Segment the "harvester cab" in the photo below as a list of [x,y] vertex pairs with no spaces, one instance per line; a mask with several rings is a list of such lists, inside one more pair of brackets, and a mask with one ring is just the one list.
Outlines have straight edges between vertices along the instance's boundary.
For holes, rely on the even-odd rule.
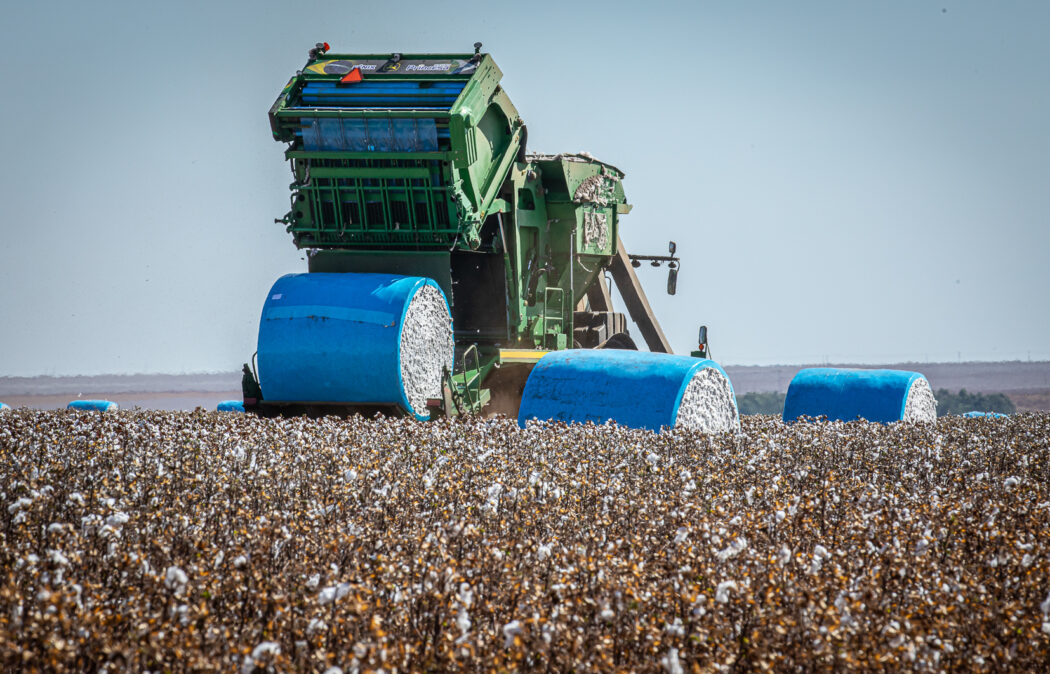
[[[633,269],[643,261],[669,265],[668,292],[675,292],[679,262],[673,241],[666,256],[629,256],[618,234],[622,216],[629,213],[620,170],[585,153],[531,154],[526,152],[527,128],[500,83],[501,71],[477,43],[473,54],[333,54],[324,42],[311,49],[308,62],[286,84],[268,114],[274,139],[284,143],[292,174],[289,211],[281,218],[297,247],[308,251],[308,271],[279,278],[265,300],[259,330],[257,362],[245,379],[245,408],[261,413],[320,412],[337,408],[410,414],[418,418],[489,410],[517,415],[523,397],[550,395],[525,382],[547,354],[592,352],[585,366],[571,357],[557,369],[557,377],[582,377],[594,391],[570,402],[580,409],[548,418],[609,420],[601,399],[635,395],[605,375],[624,368],[643,378],[662,368],[669,400],[653,419],[674,426],[685,386],[703,371],[724,379],[728,425],[736,424],[735,400],[723,371],[711,362],[673,355]],[[625,314],[614,310],[605,273],[609,272],[650,353],[635,353],[626,365],[624,349],[636,349]]]

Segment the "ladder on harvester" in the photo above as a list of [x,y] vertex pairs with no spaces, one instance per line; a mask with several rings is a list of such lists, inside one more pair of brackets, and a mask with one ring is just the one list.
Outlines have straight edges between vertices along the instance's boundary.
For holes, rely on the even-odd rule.
[[483,366],[476,344],[472,344],[462,353],[455,372],[451,373],[445,367],[444,376],[446,393],[442,406],[446,416],[458,416],[478,414],[490,399],[490,390],[481,388],[481,383],[491,366]]
[[[541,328],[544,348],[553,349],[562,349],[567,347],[564,328],[565,302],[565,291],[561,288],[553,286],[547,286],[544,291],[544,299],[541,316],[542,323]],[[556,312],[552,310],[552,304],[556,304],[557,308]]]

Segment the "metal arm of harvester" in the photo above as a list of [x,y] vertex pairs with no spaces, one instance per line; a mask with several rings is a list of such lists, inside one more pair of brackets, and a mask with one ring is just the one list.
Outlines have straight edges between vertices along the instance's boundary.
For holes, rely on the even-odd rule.
[[622,242],[618,237],[617,244],[618,253],[611,263],[610,270],[631,317],[638,326],[649,349],[654,352],[673,353],[670,344],[663,332],[649,303],[641,284],[636,275],[630,258]]

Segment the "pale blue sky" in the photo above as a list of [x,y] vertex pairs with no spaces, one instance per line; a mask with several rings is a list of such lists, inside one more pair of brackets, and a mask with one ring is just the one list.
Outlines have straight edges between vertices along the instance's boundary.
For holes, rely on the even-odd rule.
[[530,150],[586,151],[623,169],[632,210],[621,233],[633,253],[660,253],[673,237],[684,261],[676,297],[663,294],[664,271],[641,269],[653,305],[677,352],[690,350],[699,323],[709,324],[714,357],[726,364],[852,361],[1050,359],[1050,28],[1048,2],[834,2],[539,2],[521,3],[193,2],[7,3],[0,31],[0,70],[8,92],[0,111],[7,160],[0,165],[0,375],[233,371],[254,352],[258,318],[266,292],[276,276],[306,268],[277,218],[287,210],[289,172],[267,126],[267,109],[314,42],[326,40],[341,52],[467,51],[479,39],[504,71],[504,86],[529,126]]

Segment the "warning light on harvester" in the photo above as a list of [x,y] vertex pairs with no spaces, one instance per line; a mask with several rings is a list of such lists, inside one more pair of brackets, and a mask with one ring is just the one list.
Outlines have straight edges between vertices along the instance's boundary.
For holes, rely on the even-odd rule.
[[330,48],[329,43],[325,42],[321,43],[316,43],[314,47],[309,50],[309,59],[316,59],[320,55],[322,55],[327,52]]

